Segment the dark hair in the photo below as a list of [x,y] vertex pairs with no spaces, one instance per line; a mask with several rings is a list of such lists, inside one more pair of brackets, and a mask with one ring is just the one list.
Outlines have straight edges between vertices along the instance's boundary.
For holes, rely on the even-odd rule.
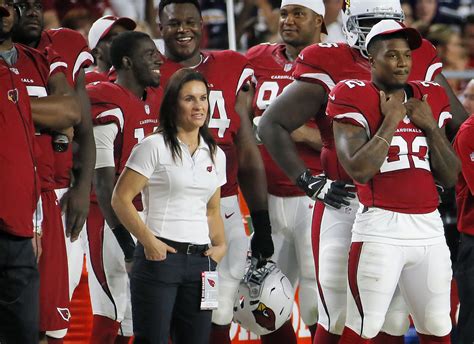
[[151,39],[149,35],[145,33],[141,32],[133,31],[126,31],[118,35],[113,39],[110,50],[110,56],[112,64],[116,70],[122,69],[122,61],[123,57],[132,57],[133,53],[137,50],[139,45],[143,39]]
[[397,39],[403,39],[407,40],[407,35],[403,32],[394,32],[396,33],[392,33],[383,35],[378,35],[371,39],[371,40],[366,50],[370,53],[368,54],[374,55],[375,50],[377,50],[379,45],[378,43],[386,40]]
[[462,26],[462,33],[464,36],[466,28],[469,25],[474,25],[474,13],[472,14],[470,14],[466,17]]
[[200,16],[202,16],[201,11],[201,7],[198,1],[199,0],[161,0],[159,5],[158,12],[160,19],[164,9],[167,5],[175,3],[176,4],[183,4],[188,3],[194,5],[198,11]]
[[[176,122],[178,115],[177,111],[178,107],[178,99],[179,93],[185,84],[192,81],[199,81],[205,84],[208,96],[209,94],[209,89],[207,81],[202,74],[190,68],[183,68],[176,72],[175,72],[168,82],[165,89],[162,102],[160,109],[160,124],[157,131],[163,135],[165,143],[171,149],[173,158],[175,161],[177,157],[182,158],[181,151],[181,147],[178,141],[177,134],[177,126]],[[203,138],[209,148],[212,161],[214,162],[214,156],[216,152],[217,146],[215,141],[208,129],[209,113],[209,109],[208,107],[207,119],[204,125],[199,129],[199,133]]]

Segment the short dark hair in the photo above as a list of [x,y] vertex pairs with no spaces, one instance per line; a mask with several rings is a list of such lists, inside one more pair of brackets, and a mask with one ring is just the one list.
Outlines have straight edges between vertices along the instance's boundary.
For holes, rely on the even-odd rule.
[[164,9],[167,5],[175,3],[176,4],[183,4],[188,3],[194,5],[198,11],[200,16],[202,16],[201,11],[201,7],[198,1],[199,0],[161,0],[159,5],[158,12],[160,19]]
[[[171,150],[173,158],[175,161],[177,157],[182,158],[181,149],[177,136],[177,122],[178,112],[177,114],[179,93],[185,84],[192,81],[199,81],[205,84],[208,96],[209,96],[209,89],[207,81],[201,73],[191,68],[182,68],[173,74],[166,85],[160,109],[159,127],[157,131],[163,135],[166,144]],[[199,130],[199,134],[201,135],[208,146],[211,154],[212,161],[214,161],[214,157],[217,147],[216,143],[208,129],[208,122],[210,118],[209,107],[208,108],[207,119],[204,125]]]
[[462,26],[462,33],[464,36],[466,28],[469,25],[474,25],[474,12],[473,14],[469,14],[465,19]]
[[137,49],[140,43],[144,39],[151,39],[149,35],[145,33],[141,32],[133,31],[126,31],[118,35],[113,39],[110,50],[110,56],[113,67],[117,70],[120,70],[122,67],[122,61],[123,57],[132,57],[132,55]]
[[372,38],[367,48],[368,53],[372,55],[374,55],[375,52],[378,48],[380,44],[379,43],[386,40],[397,39],[403,39],[407,40],[407,35],[403,32],[396,32],[388,34],[375,36],[376,37]]

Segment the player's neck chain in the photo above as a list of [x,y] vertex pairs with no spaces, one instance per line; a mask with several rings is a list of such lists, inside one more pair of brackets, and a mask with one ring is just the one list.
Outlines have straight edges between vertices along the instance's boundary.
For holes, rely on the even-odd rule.
[[193,69],[194,69],[198,67],[203,61],[204,58],[202,54],[200,54],[200,61],[195,65],[187,67]]

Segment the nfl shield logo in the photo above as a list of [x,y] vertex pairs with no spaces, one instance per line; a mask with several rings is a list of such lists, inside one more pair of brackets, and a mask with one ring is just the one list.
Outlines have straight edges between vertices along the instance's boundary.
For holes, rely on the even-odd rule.
[[291,63],[287,63],[286,65],[285,63],[284,70],[286,72],[287,72],[291,70],[293,66],[293,64]]
[[150,113],[150,109],[148,104],[145,104],[144,108],[145,110],[145,112],[148,116]]

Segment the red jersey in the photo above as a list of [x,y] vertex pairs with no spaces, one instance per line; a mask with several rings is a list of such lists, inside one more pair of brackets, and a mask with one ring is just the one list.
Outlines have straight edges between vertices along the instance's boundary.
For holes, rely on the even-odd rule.
[[86,84],[90,84],[98,82],[105,82],[109,81],[107,76],[106,73],[99,72],[98,70],[94,70],[90,71],[87,71],[85,75]]
[[[296,64],[288,60],[285,54],[285,44],[267,44],[256,45],[247,52],[246,56],[251,64],[254,72],[255,95],[253,101],[254,119],[254,123],[258,121],[266,109],[271,103],[294,79],[292,75],[295,69]],[[287,197],[304,195],[304,192],[293,183],[278,166],[273,160],[264,145],[259,144],[259,146],[265,167],[269,193],[278,196]],[[296,143],[296,147],[299,155],[305,163],[308,168],[315,174],[320,174],[322,169],[319,157],[319,153],[304,143]],[[308,126],[315,127],[315,121],[312,120],[307,123]]]
[[93,123],[95,125],[102,125],[111,123],[115,123],[118,127],[119,131],[114,143],[114,148],[115,164],[118,177],[124,168],[133,147],[147,135],[152,133],[158,126],[158,107],[159,101],[157,91],[151,88],[147,88],[147,96],[145,100],[141,100],[129,90],[117,84],[106,82],[100,82],[95,84],[91,84],[86,87],[90,98]]
[[[18,60],[11,68],[14,73],[19,73],[21,79],[26,86],[29,97],[43,97],[48,95],[47,83],[50,76],[56,73],[65,71],[65,63],[61,61],[59,57],[54,50],[47,48],[44,54],[35,49],[16,43],[15,46],[18,52]],[[41,131],[36,134],[36,139],[40,152],[37,164],[37,169],[41,182],[41,191],[54,190],[55,186],[54,173],[54,154],[52,144],[52,137],[48,131]]]
[[33,237],[33,215],[40,192],[39,187],[40,182],[35,171],[35,156],[34,131],[29,98],[25,86],[16,72],[12,71],[1,61],[0,66],[0,111],[0,139],[4,148],[0,150],[0,188],[2,197],[0,197],[0,230],[16,236],[27,237]]
[[[358,50],[343,43],[319,43],[306,48],[300,54],[297,60],[297,65],[293,75],[295,79],[320,84],[329,94],[339,81],[348,79],[371,80],[371,68],[367,59],[362,56]],[[324,109],[317,114],[316,120],[320,130],[323,146],[321,153],[321,163],[326,174],[330,179],[352,181],[338,161],[335,147],[331,121],[317,120],[321,117],[325,117]],[[436,49],[427,40],[423,40],[422,46],[412,52],[412,70],[408,80],[422,80],[431,81],[441,72],[442,64],[437,56]]]
[[[388,155],[379,172],[366,184],[356,184],[360,202],[369,207],[376,207],[403,213],[415,214],[428,213],[433,211],[437,208],[439,200],[429,161],[429,149],[425,133],[412,123],[406,116],[399,124],[392,139]],[[383,121],[384,117],[380,111],[379,89],[370,81],[352,80],[348,80],[338,83],[329,96],[327,113],[333,120],[363,127],[366,131],[369,138],[373,137]],[[448,98],[441,86],[437,83],[413,81],[407,84],[412,91],[414,97],[421,100],[424,94],[429,95],[427,100],[431,108],[433,115],[439,126],[443,127],[451,117]]]
[[[81,69],[90,66],[94,61],[87,44],[82,35],[76,31],[64,28],[52,29],[43,32],[38,47],[39,51],[51,46],[61,57],[61,60],[67,64],[65,74],[69,84],[74,88],[77,76]],[[55,176],[56,188],[67,188],[70,184],[70,172],[72,168],[72,150],[69,149],[65,152],[55,152]]]
[[[240,54],[229,50],[225,51],[202,52],[202,62],[195,68],[204,75],[208,82],[210,90],[209,98],[211,118],[209,122],[209,128],[219,147],[223,150],[226,155],[226,164],[227,182],[222,188],[222,197],[234,195],[238,194],[238,185],[237,180],[238,164],[237,151],[234,142],[240,127],[240,116],[235,110],[236,96],[244,84],[249,81],[252,74],[252,71],[246,58]],[[164,63],[160,68],[161,76],[161,84],[165,87],[172,74],[184,66],[165,58]]]
[[454,148],[462,164],[462,173],[460,173],[456,188],[456,200],[458,212],[457,223],[458,231],[474,236],[474,114],[472,114],[461,126],[454,141]]

